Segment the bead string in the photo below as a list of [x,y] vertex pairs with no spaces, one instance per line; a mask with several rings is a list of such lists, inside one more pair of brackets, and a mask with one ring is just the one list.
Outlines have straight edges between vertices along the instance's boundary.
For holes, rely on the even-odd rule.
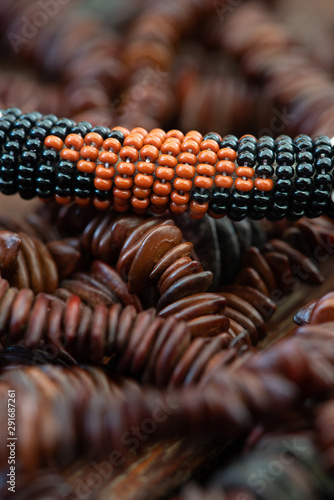
[[324,135],[312,139],[304,134],[293,139],[283,134],[274,141],[269,135],[257,139],[251,135],[245,135],[238,139],[231,134],[222,138],[218,133],[210,133],[203,137],[197,130],[184,134],[178,130],[165,131],[156,128],[148,132],[142,126],[130,130],[118,126],[111,130],[105,127],[93,127],[87,122],[76,123],[68,119],[37,113],[22,114],[17,108],[11,108],[2,112],[0,123],[0,139],[2,143],[2,153],[0,161],[1,191],[6,194],[20,193],[23,198],[38,197],[44,201],[55,199],[58,203],[67,204],[74,200],[77,204],[86,205],[92,203],[101,211],[112,205],[119,212],[132,211],[142,214],[149,209],[157,214],[168,210],[177,214],[188,212],[191,218],[200,219],[207,213],[216,218],[227,215],[234,220],[241,220],[247,216],[256,220],[266,217],[270,220],[278,220],[285,217],[295,220],[304,216],[317,217],[324,213],[333,218],[332,185],[333,154],[331,140]]

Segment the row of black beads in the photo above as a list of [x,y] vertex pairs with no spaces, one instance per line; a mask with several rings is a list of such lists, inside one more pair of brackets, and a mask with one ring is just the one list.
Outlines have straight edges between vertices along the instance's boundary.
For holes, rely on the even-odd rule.
[[276,178],[272,195],[272,198],[267,216],[268,220],[275,221],[280,220],[287,216],[289,209],[293,184],[292,179],[294,175],[294,171],[293,167],[294,161],[294,152],[292,139],[288,136],[282,135],[275,140],[275,155],[277,166],[276,164],[275,174]]
[[38,155],[38,160],[35,179],[35,190],[38,197],[43,200],[51,199],[53,197],[55,184],[55,173],[59,160],[59,156],[57,152],[44,147],[44,139],[50,134],[52,129],[57,126],[58,119],[55,115],[51,114],[43,117],[36,125],[36,129],[34,132],[34,137],[30,139],[29,144],[26,145],[27,149],[33,149]]
[[[244,219],[247,215],[252,202],[253,192],[253,188],[249,191],[244,191],[234,188],[231,194],[231,198],[228,205],[227,212],[230,218],[236,221]],[[256,161],[256,150],[257,140],[252,136],[243,136],[239,141],[237,151],[237,162],[238,166],[242,166],[254,168]]]
[[311,202],[307,208],[306,215],[311,218],[318,217],[328,210],[327,209],[330,202],[330,198],[332,189],[332,149],[330,139],[325,136],[318,136],[313,141],[313,150],[315,171],[313,181],[314,184],[311,198]]
[[[262,179],[272,179],[274,172],[273,164],[275,156],[274,150],[275,146],[274,140],[269,136],[262,136],[257,142],[257,146],[256,150],[257,154],[257,164],[255,167],[255,172],[256,176]],[[254,220],[259,220],[267,216],[271,201],[272,194],[272,190],[268,191],[261,191],[255,188],[254,189],[252,203],[248,216]]]
[[[209,206],[209,210],[213,213],[219,215],[225,215],[227,212],[231,197],[231,190],[224,188],[214,188],[211,195],[211,200]],[[233,135],[227,135],[221,139],[217,134],[211,133],[205,136],[203,140],[210,139],[216,140],[219,145],[219,148],[229,148],[237,152],[239,142],[237,137]]]
[[293,142],[295,155],[295,178],[293,191],[291,197],[291,201],[288,214],[288,218],[295,221],[305,215],[312,194],[314,169],[313,162],[313,145],[309,136],[303,135],[298,135]]
[[22,148],[22,144],[30,130],[32,126],[31,118],[24,114],[17,108],[11,108],[5,111],[4,116],[2,116],[0,125],[2,145],[2,152],[0,162],[0,188],[1,192],[7,195],[15,194],[17,191],[17,169],[19,157]]

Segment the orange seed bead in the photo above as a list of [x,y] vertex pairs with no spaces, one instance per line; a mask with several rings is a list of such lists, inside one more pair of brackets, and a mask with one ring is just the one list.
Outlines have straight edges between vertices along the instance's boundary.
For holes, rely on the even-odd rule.
[[150,145],[155,146],[159,150],[162,144],[162,141],[160,137],[156,135],[150,134],[147,135],[144,140],[144,145]]
[[235,164],[231,161],[227,160],[220,160],[216,165],[216,171],[219,173],[224,173],[233,174],[236,168]]
[[132,191],[129,189],[126,190],[122,189],[117,188],[119,187],[114,187],[113,190],[113,194],[115,198],[118,198],[122,200],[126,200],[132,197]]
[[254,182],[255,187],[260,191],[271,191],[273,188],[273,183],[272,179],[265,179],[257,178]]
[[217,156],[215,152],[208,150],[202,150],[198,155],[198,161],[204,163],[208,163],[214,166],[217,161]]
[[162,145],[160,149],[161,149],[161,153],[168,154],[170,154],[174,156],[178,156],[180,152],[180,145],[178,141],[174,140],[166,140]]
[[125,139],[123,144],[125,145],[123,146],[131,146],[138,150],[139,151],[143,145],[143,139],[142,135],[138,134],[134,134],[130,133]]
[[148,188],[152,186],[153,182],[153,176],[151,175],[146,175],[141,173],[137,173],[134,179],[136,186],[147,189]]
[[96,165],[94,162],[87,161],[83,160],[79,160],[77,164],[77,168],[82,172],[88,173],[92,173],[95,171]]
[[60,155],[62,159],[72,162],[76,162],[79,161],[80,157],[80,156],[79,152],[71,149],[65,148],[61,151]]
[[187,152],[183,152],[178,156],[178,160],[182,165],[182,163],[185,164],[196,165],[197,161],[197,157],[195,154]]
[[188,132],[187,133],[185,137],[185,141],[186,140],[190,138],[191,138],[197,142],[198,144],[203,140],[203,136],[199,132],[195,130],[192,130]]
[[89,132],[85,137],[85,144],[88,145],[92,145],[98,148],[101,148],[104,141],[103,140],[102,136],[100,134],[93,132]]
[[166,133],[163,129],[157,128],[153,129],[148,133],[151,134],[155,135],[159,137],[160,137],[161,140],[164,141],[166,137]]
[[151,189],[144,189],[137,186],[134,186],[132,190],[133,194],[134,195],[139,198],[144,198],[149,197],[151,193]]
[[107,191],[111,189],[112,185],[112,181],[107,179],[104,179],[99,177],[95,177],[94,180],[94,184],[95,188],[100,190],[103,191]]
[[176,190],[173,190],[171,194],[171,198],[172,202],[176,203],[181,205],[186,204],[189,202],[190,196],[188,192],[184,193],[183,195],[179,194]]
[[185,205],[180,204],[180,205],[173,202],[172,201],[169,205],[169,209],[174,213],[178,214],[182,214],[186,212],[188,207],[188,205],[184,204]]
[[137,209],[142,210],[144,210],[148,208],[150,202],[149,198],[140,199],[135,196],[132,196],[131,201],[132,206]]
[[98,164],[96,168],[95,173],[97,176],[102,178],[103,179],[112,179],[115,173],[115,169],[114,167],[106,168],[102,164]]
[[133,178],[131,177],[125,177],[125,178],[120,175],[116,175],[114,182],[116,187],[123,190],[127,190],[131,188],[133,184]]
[[148,162],[138,162],[137,164],[137,168],[138,172],[145,174],[153,174],[155,170],[156,167],[154,163]]
[[173,184],[174,188],[179,191],[182,191],[187,192],[191,190],[193,185],[192,180],[188,179],[185,179],[178,177],[174,180]]
[[97,148],[93,146],[86,146],[88,145],[81,147],[80,153],[83,158],[88,160],[95,161],[98,157],[99,156],[99,152]]
[[216,171],[214,167],[211,165],[203,163],[201,163],[197,165],[196,170],[197,173],[203,175],[212,176],[214,175]]
[[200,149],[203,150],[211,150],[215,153],[217,154],[219,150],[219,145],[215,140],[211,139],[209,139],[202,141],[200,144]]
[[254,169],[248,167],[241,166],[237,168],[236,171],[237,176],[242,177],[250,178],[254,176]]
[[130,131],[126,128],[125,127],[117,126],[112,129],[112,131],[117,130],[123,133],[124,137],[128,137],[126,136],[129,135]]
[[130,159],[132,162],[136,162],[138,160],[139,154],[138,150],[132,146],[126,146],[122,147],[119,153],[119,155],[124,162],[126,159]]
[[235,179],[235,186],[238,190],[246,192],[251,190],[253,187],[253,181],[250,179],[243,179],[239,177],[240,178]]
[[175,170],[176,174],[180,177],[183,177],[189,179],[193,179],[193,178],[195,175],[195,167],[191,165],[179,163],[176,168]]
[[127,162],[119,162],[117,165],[117,172],[122,175],[132,176],[135,172],[135,166],[133,163]]
[[118,156],[116,153],[109,151],[101,151],[99,154],[99,160],[104,163],[108,163],[110,165],[114,165],[118,160]]
[[165,154],[161,154],[158,159],[158,164],[162,166],[165,166],[171,168],[175,168],[177,165],[178,161],[176,157],[169,155]]
[[153,145],[152,145],[146,144],[148,145],[144,145],[140,150],[140,155],[143,160],[148,160],[151,162],[155,162],[157,159],[159,155],[159,152],[158,148]]
[[208,189],[209,189],[212,187],[213,183],[213,179],[209,177],[205,177],[199,175],[195,177],[194,181],[194,185],[199,188]]
[[184,137],[183,133],[179,130],[174,129],[167,132],[166,137],[172,137],[177,139],[181,142],[183,141]]
[[111,201],[109,200],[103,200],[105,201],[100,200],[96,197],[93,198],[93,203],[96,208],[100,210],[106,210],[111,205]]
[[135,127],[129,132],[132,134],[138,134],[142,136],[143,138],[143,139],[148,135],[148,131],[142,127]]
[[106,151],[112,150],[113,152],[117,153],[119,152],[121,148],[121,144],[119,140],[115,138],[107,138],[103,143],[103,149]]
[[157,167],[156,172],[156,174],[155,172],[157,178],[162,179],[169,181],[173,179],[174,175],[174,170],[170,168],[166,167],[160,167]]
[[65,205],[71,203],[72,199],[72,197],[70,196],[63,196],[55,195],[54,197],[55,201],[59,204]]
[[167,196],[170,194],[172,187],[170,182],[163,183],[159,181],[155,180],[153,185],[153,189],[155,193],[161,196]]
[[150,200],[153,205],[156,206],[160,207],[166,205],[169,201],[169,196],[160,196],[157,194],[153,194],[150,196]]
[[223,148],[218,151],[217,155],[220,160],[226,160],[235,161],[237,157],[237,154],[233,149],[229,148]]
[[233,183],[233,178],[229,176],[219,175],[218,174],[215,178],[214,182],[216,187],[228,189],[232,187]]
[[190,138],[191,139],[186,139],[181,145],[181,151],[190,153],[189,152],[195,155],[197,155],[199,152],[199,144],[195,140]]
[[82,137],[78,134],[69,134],[65,139],[65,144],[68,148],[72,148],[73,147],[76,151],[80,151],[81,147],[84,145],[84,141]]
[[209,204],[206,202],[201,204],[195,201],[196,200],[191,200],[189,206],[190,210],[195,213],[204,214],[205,214],[208,209]]
[[56,151],[60,151],[63,147],[63,143],[62,139],[54,135],[50,135],[46,137],[44,141],[44,145],[47,147],[52,148]]

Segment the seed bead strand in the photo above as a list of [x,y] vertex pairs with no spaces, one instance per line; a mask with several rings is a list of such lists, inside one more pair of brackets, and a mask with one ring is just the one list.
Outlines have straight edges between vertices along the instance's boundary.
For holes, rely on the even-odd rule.
[[176,214],[188,213],[193,219],[201,219],[206,213],[216,219],[227,215],[233,220],[241,220],[247,217],[257,220],[265,217],[273,221],[286,217],[295,221],[305,215],[312,218],[324,214],[334,218],[332,195],[333,187],[333,146],[330,137],[320,136],[313,139],[303,134],[294,139],[283,135],[274,140],[266,135],[258,139],[248,134],[238,138],[232,135],[223,136],[213,132],[202,136],[198,131],[192,130],[185,134],[178,130],[164,131],[158,128],[148,131],[139,126],[130,130],[121,127],[109,128],[100,126],[94,127],[88,122],[79,122],[35,112],[23,114],[16,107],[0,112],[0,140],[2,147],[0,158],[0,191],[8,195],[18,192],[25,200],[37,196],[45,202],[54,199],[62,205],[73,201],[80,205],[93,204],[102,211],[111,205],[119,212],[131,211],[142,214],[149,210],[154,213],[164,213],[167,209]]

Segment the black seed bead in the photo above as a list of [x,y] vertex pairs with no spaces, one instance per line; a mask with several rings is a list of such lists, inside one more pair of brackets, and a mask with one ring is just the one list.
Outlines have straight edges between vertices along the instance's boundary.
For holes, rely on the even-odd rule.
[[69,161],[63,160],[59,162],[57,168],[57,172],[71,176],[72,176],[76,173],[76,169],[73,163]]
[[25,143],[27,135],[25,131],[25,130],[18,128],[13,128],[9,133],[8,135],[9,139],[17,142],[22,146],[23,143]]
[[19,108],[15,107],[10,107],[12,108],[8,108],[2,113],[5,115],[15,115],[13,116],[18,117],[22,115],[22,112]]
[[109,128],[108,127],[100,126],[94,126],[91,131],[92,132],[96,133],[102,136],[103,140],[104,140],[109,136],[111,132]]
[[121,131],[117,130],[113,130],[115,131],[111,131],[109,135],[108,133],[108,137],[117,139],[122,145],[123,143],[125,138],[124,134]]
[[21,157],[22,162],[33,166],[37,165],[37,164],[39,160],[39,156],[36,152],[27,150],[26,150],[22,152]]
[[220,148],[230,148],[234,150],[236,150],[238,146],[238,139],[236,136],[232,135],[228,135],[223,137],[221,142],[220,143]]
[[293,177],[294,173],[294,168],[290,165],[278,165],[276,169],[276,176],[280,179],[290,179]]
[[40,113],[41,112],[36,111],[32,112],[26,113],[22,115],[22,118],[28,120],[33,124],[34,123],[38,120],[39,120],[44,116]]
[[52,149],[43,149],[41,155],[42,160],[46,162],[55,163],[59,161],[59,153]]
[[44,128],[40,126],[37,126],[32,128],[29,135],[31,139],[38,139],[42,141],[44,141],[45,138],[48,134],[47,130]]
[[276,145],[277,145],[283,142],[287,142],[291,144],[292,144],[292,138],[290,136],[283,134],[277,137],[276,137],[275,141],[274,141]]
[[296,154],[296,162],[299,163],[308,163],[313,164],[314,158],[313,154],[309,151],[301,151]]
[[285,142],[281,142],[283,143],[279,143],[276,148],[276,155],[287,153],[293,155],[294,153],[294,151],[293,144],[292,144]]
[[42,150],[44,145],[42,140],[35,138],[37,139],[28,139],[25,144],[25,146],[27,149],[28,150],[36,152],[41,153]]
[[311,196],[311,191],[307,190],[300,189],[296,189],[294,192],[294,199],[292,203],[304,203],[308,201]]
[[265,162],[270,165],[274,162],[275,156],[274,152],[272,149],[266,148],[260,150],[257,155],[258,161],[261,163]]
[[76,176],[75,181],[75,188],[76,188],[83,191],[87,191],[91,194],[94,188],[94,183],[92,174],[80,173]]
[[239,166],[243,166],[245,165],[249,167],[253,167],[255,164],[255,160],[256,162],[255,156],[253,153],[246,151],[241,153],[239,153],[237,158],[237,162]]
[[289,179],[277,179],[275,183],[275,190],[276,190],[280,192],[290,192],[292,189],[293,182]]
[[239,144],[240,144],[247,141],[248,142],[253,142],[251,143],[255,144],[257,143],[257,139],[254,136],[250,135],[246,135],[242,137],[239,140]]
[[221,139],[219,135],[213,132],[210,132],[204,136],[203,140],[213,140],[220,144]]
[[97,199],[101,201],[105,201],[109,199],[110,199],[111,195],[110,191],[103,191],[96,189],[95,189],[93,193],[93,194]]
[[62,189],[70,189],[71,191],[72,181],[72,177],[69,175],[59,172],[56,175],[56,187]]
[[247,215],[248,207],[247,205],[243,206],[238,206],[234,204],[233,204],[229,207],[228,211],[228,215],[232,220],[237,221],[243,220]]
[[263,176],[268,177],[272,177],[274,173],[274,169],[271,165],[267,164],[269,165],[259,165],[255,166],[255,171],[257,175],[261,177]]
[[275,145],[275,142],[273,138],[269,136],[262,136],[258,139],[257,144],[257,148],[266,148],[273,149]]
[[256,149],[256,144],[250,141],[243,141],[245,142],[240,142],[238,146],[238,155],[242,154],[240,153],[248,152],[253,154],[254,155],[255,155]]
[[314,184],[316,188],[320,188],[321,186],[325,186],[329,189],[330,186],[332,181],[332,177],[328,174],[316,174],[314,178]]
[[31,129],[32,128],[32,124],[29,120],[21,118],[20,119],[15,121],[14,124],[14,128],[18,128],[23,130],[28,133]]
[[293,165],[294,161],[294,155],[289,152],[280,152],[276,154],[276,161],[278,165],[284,165],[289,166]]
[[296,165],[296,172],[298,176],[307,177],[312,177],[314,173],[314,168],[312,164],[308,163],[302,163]]
[[90,132],[91,132],[93,126],[92,125],[90,122],[84,120],[79,122],[78,121],[78,125],[82,125],[86,127],[89,133]]
[[193,191],[192,197],[195,202],[202,204],[210,201],[210,194],[207,189],[202,192],[201,188],[195,188]]
[[17,155],[20,153],[21,149],[21,147],[19,143],[15,141],[7,141],[4,146],[4,148],[6,151],[15,155]]
[[274,202],[272,206],[270,211],[267,216],[268,220],[273,221],[280,220],[284,218],[288,212],[289,208],[287,204],[279,204],[275,202]]
[[77,125],[73,127],[72,128],[70,132],[71,133],[77,134],[79,135],[83,138],[84,138],[86,134],[87,134],[89,130],[85,126],[81,125]]
[[64,197],[71,196],[71,188],[69,187],[65,188],[62,188],[57,185],[56,186],[54,190],[54,194],[59,196]]
[[317,203],[312,201],[308,206],[306,212],[306,216],[309,218],[316,218],[320,216],[326,211],[328,203],[328,201],[321,202]]
[[217,205],[216,203],[212,202],[211,202],[209,206],[209,209],[214,213],[218,215],[222,215],[226,214],[226,207]]
[[44,128],[47,131],[51,129],[54,125],[54,122],[51,120],[44,117],[43,119],[37,121],[36,126]]
[[53,179],[55,175],[55,171],[52,165],[40,164],[37,169],[38,175],[41,177],[39,178],[48,179]]
[[77,123],[72,120],[67,118],[61,118],[57,121],[56,126],[58,126],[65,129],[66,133],[67,134],[68,134],[72,127],[73,128],[76,124]]
[[66,128],[62,127],[56,125],[50,130],[49,135],[54,135],[62,139],[63,140],[66,138],[67,134]]
[[13,124],[17,121],[17,117],[16,117],[13,115],[5,115],[0,118],[0,120],[4,120],[10,122],[12,124]]
[[332,150],[331,146],[327,145],[319,145],[315,147],[314,152],[315,157],[319,157],[320,155],[324,155],[330,158],[332,158]]
[[313,186],[313,182],[311,178],[307,177],[297,177],[295,181],[295,189],[303,191],[309,191],[311,192]]
[[329,137],[324,135],[318,135],[320,136],[316,136],[313,140],[313,144],[315,148],[320,145],[326,145],[331,147],[331,141]]
[[269,192],[255,190],[253,194],[253,196],[252,205],[253,205],[260,208],[266,208],[268,207],[273,195],[272,191],[267,191]]
[[332,160],[331,158],[325,157],[320,157],[322,158],[317,158],[315,162],[315,168],[317,171],[318,172],[325,172],[327,173],[331,171],[333,167]]
[[212,193],[212,202],[218,206],[226,207],[231,195],[231,194],[229,189],[220,188],[222,189],[214,190]]
[[1,130],[0,131],[0,146],[2,146],[5,142],[7,140],[7,136],[5,132]]
[[7,134],[8,134],[13,127],[13,125],[10,121],[1,119],[3,120],[0,121],[0,130],[1,130]]

